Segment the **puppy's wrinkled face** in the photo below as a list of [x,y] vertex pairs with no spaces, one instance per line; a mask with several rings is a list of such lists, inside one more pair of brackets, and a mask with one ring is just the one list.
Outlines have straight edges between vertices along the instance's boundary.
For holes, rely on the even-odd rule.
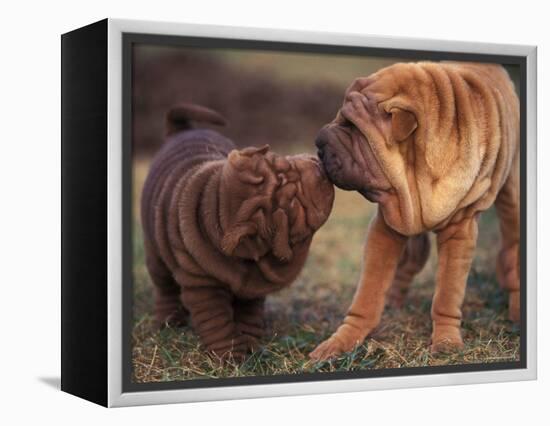
[[418,127],[417,110],[413,98],[407,95],[411,88],[401,87],[389,68],[367,78],[357,79],[346,91],[344,102],[335,119],[321,130],[316,141],[319,156],[330,179],[337,186],[346,190],[357,190],[369,200],[380,204],[386,220],[396,229],[409,234],[419,227],[407,183],[414,172],[414,150],[412,142]]
[[331,211],[334,198],[334,189],[317,158],[308,155],[282,156],[269,151],[269,146],[259,148],[249,148],[239,151],[235,150],[230,153],[223,171],[220,196],[222,217],[221,222],[224,233],[221,249],[227,254],[256,261],[269,254],[282,262],[292,261],[295,246],[309,240],[327,219]]

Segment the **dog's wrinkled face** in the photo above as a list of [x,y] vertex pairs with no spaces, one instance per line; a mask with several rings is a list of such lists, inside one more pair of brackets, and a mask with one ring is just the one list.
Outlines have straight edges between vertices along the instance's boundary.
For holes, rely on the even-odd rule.
[[294,248],[301,243],[310,241],[313,235],[327,219],[331,211],[334,198],[334,187],[328,179],[318,159],[310,155],[281,156],[269,151],[269,146],[258,148],[249,148],[239,151],[235,150],[230,153],[222,175],[220,199],[223,205],[221,223],[224,232],[221,248],[227,254],[246,259],[258,260],[262,257],[270,254],[280,261],[285,263],[292,260]]
[[330,179],[337,186],[347,190],[357,190],[369,200],[380,204],[385,220],[395,229],[404,233],[413,233],[420,230],[421,226],[415,207],[416,200],[411,197],[408,182],[413,181],[414,165],[410,167],[414,159],[413,137],[418,126],[417,113],[414,100],[409,98],[404,87],[399,87],[398,80],[390,78],[392,73],[385,71],[367,78],[357,79],[346,92],[344,103],[333,122],[325,126],[320,132],[316,141],[319,156]]
[[498,132],[490,130],[498,127],[497,114],[489,90],[490,82],[498,80],[499,84],[513,86],[503,67],[464,63],[445,64],[421,62],[395,64],[365,78],[358,78],[346,91],[344,102],[335,119],[321,130],[316,141],[319,156],[331,181],[343,189],[360,191],[367,199],[378,203],[386,223],[403,235],[413,235],[442,226],[454,213],[480,199],[490,186],[491,177],[486,175],[492,168],[488,155],[496,149]]
[[392,228],[406,235],[413,235],[432,228],[449,217],[473,185],[476,173],[480,166],[479,153],[475,143],[460,142],[462,140],[476,140],[475,118],[464,112],[472,111],[470,90],[460,77],[440,66],[428,63],[413,64],[395,64],[365,78],[358,78],[346,91],[344,102],[334,121],[323,128],[316,139],[318,153],[331,180],[342,189],[357,190],[370,200],[378,203],[385,220]]

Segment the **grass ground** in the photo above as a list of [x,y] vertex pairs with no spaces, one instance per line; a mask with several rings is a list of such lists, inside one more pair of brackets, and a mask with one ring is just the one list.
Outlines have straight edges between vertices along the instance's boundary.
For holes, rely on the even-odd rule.
[[[133,381],[138,382],[168,381],[215,377],[257,376],[311,372],[325,372],[490,362],[519,360],[519,329],[506,319],[506,299],[497,284],[494,272],[495,257],[499,239],[494,210],[487,211],[481,219],[478,247],[469,280],[464,309],[463,333],[466,345],[462,351],[452,354],[433,356],[428,349],[431,322],[429,314],[434,285],[433,280],[437,255],[433,251],[428,264],[415,280],[404,307],[399,310],[387,308],[380,326],[370,338],[353,352],[331,362],[313,363],[308,358],[308,353],[337,327],[350,303],[360,272],[362,246],[367,225],[375,206],[367,202],[357,193],[337,190],[334,209],[328,221],[315,236],[305,268],[295,283],[288,289],[267,298],[267,336],[262,343],[262,348],[241,364],[223,364],[207,356],[201,349],[191,328],[156,330],[153,323],[152,310],[153,304],[151,283],[144,264],[141,229],[137,219],[134,225],[134,316],[133,341]],[[134,171],[135,218],[139,217],[137,209],[140,191],[147,169],[147,162],[137,162]]]

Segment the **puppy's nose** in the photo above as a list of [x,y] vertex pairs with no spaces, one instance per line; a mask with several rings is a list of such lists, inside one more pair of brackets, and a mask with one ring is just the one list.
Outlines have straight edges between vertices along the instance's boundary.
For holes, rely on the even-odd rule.
[[316,147],[320,150],[324,150],[323,149],[328,143],[328,136],[325,129],[321,129],[321,130],[317,136],[315,143]]
[[315,141],[315,144],[318,150],[317,154],[320,160],[323,160],[325,155],[325,148],[329,141],[328,135],[327,134],[326,129],[323,128],[319,133]]

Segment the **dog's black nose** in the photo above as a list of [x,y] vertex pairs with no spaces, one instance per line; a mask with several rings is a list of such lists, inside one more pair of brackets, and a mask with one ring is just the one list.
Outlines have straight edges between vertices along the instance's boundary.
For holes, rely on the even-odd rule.
[[319,133],[315,141],[315,144],[317,148],[321,151],[322,151],[325,146],[326,146],[328,142],[328,138],[323,128]]
[[327,134],[326,129],[323,128],[319,133],[315,141],[315,144],[318,149],[317,153],[320,160],[323,160],[325,155],[325,148],[329,141],[328,135]]

